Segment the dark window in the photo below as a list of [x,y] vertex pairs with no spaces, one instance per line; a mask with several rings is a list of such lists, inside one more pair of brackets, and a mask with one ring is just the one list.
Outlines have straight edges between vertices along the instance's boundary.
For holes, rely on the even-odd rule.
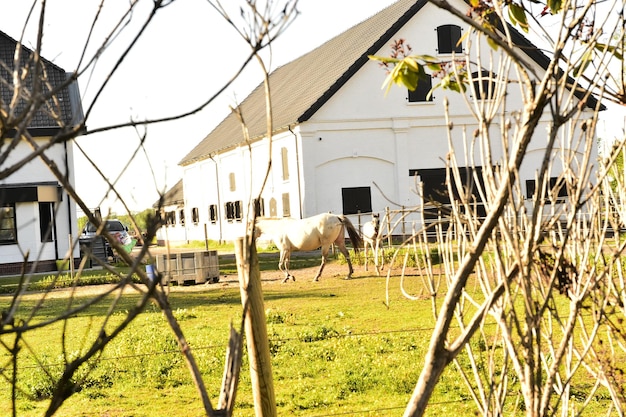
[[17,243],[17,231],[16,226],[15,205],[11,203],[12,204],[5,204],[0,206],[0,244],[10,244]]
[[53,218],[54,220],[54,203],[48,202],[39,202],[39,218],[40,234],[41,242],[52,242],[55,238],[53,225],[54,225]]
[[209,216],[210,222],[214,224],[217,222],[218,216],[217,209],[217,205],[214,204],[209,206]]
[[242,207],[242,203],[241,201],[238,201],[234,202],[234,212],[235,220],[240,221],[241,221],[243,217]]
[[284,193],[282,194],[283,212],[283,217],[289,217],[291,216],[290,207],[290,198],[289,193]]
[[480,72],[476,72],[472,73],[472,77],[473,81],[472,86],[472,93],[475,98],[482,99],[491,99],[494,97],[496,85],[495,80],[496,78],[494,74],[486,70]]
[[[446,182],[446,168],[440,168],[438,169],[428,169],[410,170],[408,175],[413,176],[419,175],[421,181],[423,197],[426,204],[425,218],[434,218],[440,215],[446,215],[449,210],[449,206],[451,202],[450,196]],[[479,194],[479,187],[483,184],[476,184],[476,178],[482,183],[482,167],[468,168],[459,167],[459,177],[466,194],[472,195],[473,203],[477,203],[476,208],[476,214],[480,217],[484,217],[486,213]],[[456,186],[452,186],[454,200],[460,200]],[[476,175],[473,174],[475,169]]]
[[264,216],[264,199],[262,198],[258,198],[260,199],[255,199],[254,204],[255,211],[255,215],[258,217],[260,217]]
[[226,204],[225,202],[225,207],[226,219],[230,222],[232,222],[233,221],[235,216],[234,213],[234,204],[231,202],[227,202]]
[[[549,203],[553,200],[558,201],[562,201],[563,199],[568,197],[567,188],[563,179],[559,180],[559,178],[555,177],[550,177],[548,188],[545,191],[543,198],[546,203]],[[526,180],[527,196],[528,199],[533,199],[535,194],[536,188],[536,184],[535,180]]]
[[347,215],[351,214],[366,213],[372,212],[371,195],[371,191],[370,187],[355,187],[353,188],[342,188],[342,192],[343,214]]
[[242,205],[241,201],[236,201],[234,202],[228,202],[225,204],[226,218],[230,223],[234,220],[241,221],[242,219]]
[[170,211],[166,212],[166,225],[171,226],[172,226],[176,224],[176,213],[173,211]]
[[185,224],[185,213],[184,209],[180,209],[179,212],[179,214],[180,224],[184,226]]
[[199,212],[198,208],[193,207],[191,212],[192,216],[192,221],[196,226],[199,222]]
[[432,94],[430,94],[432,87],[432,76],[426,73],[425,78],[419,78],[418,83],[415,90],[413,91],[408,90],[408,96],[409,102],[425,102],[433,100]]
[[459,42],[461,38],[461,27],[454,25],[442,25],[437,28],[438,48],[437,50],[439,54],[449,54],[453,52],[458,53],[462,53],[463,51],[462,44]]

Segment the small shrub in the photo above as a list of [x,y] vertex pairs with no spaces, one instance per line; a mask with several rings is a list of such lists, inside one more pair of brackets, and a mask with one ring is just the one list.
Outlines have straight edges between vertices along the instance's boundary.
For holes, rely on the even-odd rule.
[[336,330],[325,325],[323,325],[310,332],[301,333],[298,338],[303,342],[312,342],[325,340],[339,336],[339,332]]

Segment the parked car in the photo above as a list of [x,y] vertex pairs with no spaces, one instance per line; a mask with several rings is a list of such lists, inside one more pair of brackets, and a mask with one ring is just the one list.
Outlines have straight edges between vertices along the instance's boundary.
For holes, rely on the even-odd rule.
[[[126,226],[120,221],[116,219],[108,219],[106,223],[105,227],[109,234],[116,238],[124,247],[128,246],[132,244],[133,240],[128,232],[128,227]],[[87,223],[83,229],[80,238],[81,242],[86,242],[91,241],[95,238],[97,230],[96,226],[91,223]],[[114,255],[113,251],[108,242],[109,241],[105,241],[106,253],[107,256],[113,257]]]

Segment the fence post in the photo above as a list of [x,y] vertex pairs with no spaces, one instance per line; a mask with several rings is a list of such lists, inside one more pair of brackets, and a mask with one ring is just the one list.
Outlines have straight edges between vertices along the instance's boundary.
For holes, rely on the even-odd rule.
[[260,417],[277,417],[275,396],[272,377],[271,359],[270,354],[260,275],[259,263],[255,244],[247,245],[245,238],[240,238],[235,241],[235,249],[242,304],[245,315],[245,330],[249,361],[252,388],[255,407],[255,416]]
[[393,239],[392,234],[393,234],[393,230],[391,227],[391,220],[390,211],[389,207],[385,207],[385,219],[387,226],[387,233],[388,247],[391,248],[393,243]]

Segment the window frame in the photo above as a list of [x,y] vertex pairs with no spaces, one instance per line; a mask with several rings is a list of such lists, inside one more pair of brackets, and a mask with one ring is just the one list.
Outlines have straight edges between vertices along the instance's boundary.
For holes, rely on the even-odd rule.
[[[497,75],[491,71],[487,70],[473,71],[471,75],[472,82],[470,91],[473,97],[482,100],[493,100],[495,95],[496,89],[496,83]],[[483,97],[481,94],[481,87],[485,96]]]
[[363,213],[371,213],[372,211],[371,187],[367,186],[363,187],[345,187],[341,189],[342,195],[342,214],[349,215]]
[[[428,74],[424,74],[427,78],[425,79],[421,77],[418,79],[418,83],[414,91],[408,90],[408,94],[407,99],[409,103],[426,103],[433,102],[434,97],[431,93],[432,87],[432,75]],[[425,84],[428,87],[424,87]]]
[[282,180],[284,181],[288,181],[289,179],[288,149],[286,147],[282,147],[281,150],[282,173]]
[[[561,177],[550,177],[544,194],[542,198],[545,204],[550,204],[554,201],[556,203],[563,203],[569,198],[565,179]],[[526,196],[527,200],[533,200],[537,186],[535,179],[526,180]],[[553,201],[551,195],[554,189],[558,189],[556,197]]]
[[209,219],[210,223],[215,224],[217,223],[218,219],[218,208],[217,204],[210,204],[209,207],[208,212],[209,210]]
[[200,216],[199,214],[199,210],[197,207],[193,207],[191,210],[192,223],[195,225],[198,225]]
[[54,202],[38,202],[39,214],[40,240],[41,243],[50,242],[54,242],[56,239],[56,231],[54,225],[55,212]]
[[290,194],[288,193],[283,193],[282,195],[282,199],[283,217],[291,217],[290,198]]
[[[0,204],[0,208],[2,211],[0,214],[0,245],[10,245],[18,243],[18,239],[16,223],[17,217],[15,203],[6,203]],[[5,233],[13,237],[4,238]],[[11,213],[11,215],[7,217],[6,215],[7,211]]]
[[454,24],[443,24],[434,29],[437,33],[437,54],[448,55],[454,53],[463,53],[463,45],[459,42],[462,37],[462,32],[463,28]]

